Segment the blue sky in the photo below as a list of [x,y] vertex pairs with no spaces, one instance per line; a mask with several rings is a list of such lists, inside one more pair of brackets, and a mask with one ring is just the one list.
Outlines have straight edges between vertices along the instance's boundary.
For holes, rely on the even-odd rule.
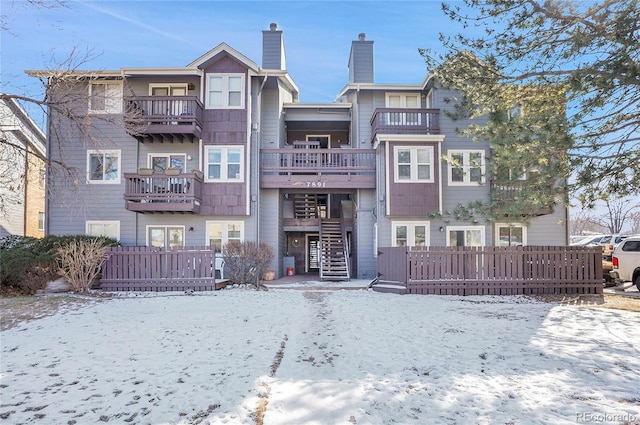
[[[270,22],[275,22],[283,32],[287,59],[287,69],[299,88],[301,102],[331,102],[348,81],[347,65],[351,42],[363,31],[374,43],[376,83],[418,84],[423,80],[427,72],[423,58],[418,54],[418,47],[442,51],[438,33],[451,35],[471,29],[462,29],[443,14],[440,0],[404,1],[361,1],[357,0],[293,1],[140,1],[67,1],[66,6],[49,9],[36,7],[23,0],[0,0],[2,23],[7,30],[0,31],[0,91],[37,98],[44,96],[40,81],[23,73],[28,69],[58,69],[74,50],[77,58],[89,52],[91,59],[80,65],[79,69],[117,70],[124,67],[163,67],[184,66],[224,41],[258,64],[262,62],[262,30],[268,30]],[[28,112],[41,127],[45,128],[44,115],[30,108]],[[462,1],[448,1],[462,6]]]
[[424,60],[418,53],[419,47],[439,48],[438,33],[442,31],[456,31],[455,27],[441,12],[440,1],[131,1],[70,1],[66,7],[49,9],[37,8],[24,1],[0,0],[7,30],[2,33],[2,91],[39,97],[42,92],[38,80],[25,76],[24,69],[57,69],[75,48],[77,58],[89,51],[92,59],[80,65],[80,69],[98,69],[115,70],[125,67],[161,67],[184,66],[223,41],[261,65],[262,31],[269,29],[270,22],[275,22],[284,33],[288,71],[300,89],[302,102],[332,102],[348,80],[347,65],[351,42],[363,31],[374,43],[376,83],[420,83],[426,75]]

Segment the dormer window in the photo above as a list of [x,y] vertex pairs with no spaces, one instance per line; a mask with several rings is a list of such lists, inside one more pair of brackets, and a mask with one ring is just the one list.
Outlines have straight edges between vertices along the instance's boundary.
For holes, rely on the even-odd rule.
[[207,83],[207,90],[206,107],[209,109],[243,109],[245,105],[245,74],[217,74],[208,74]]

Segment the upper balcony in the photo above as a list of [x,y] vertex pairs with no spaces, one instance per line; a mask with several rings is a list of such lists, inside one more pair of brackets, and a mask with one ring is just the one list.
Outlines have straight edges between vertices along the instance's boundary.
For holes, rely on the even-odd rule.
[[[490,183],[491,195],[495,208],[495,212],[499,214],[507,214],[507,205],[522,193],[527,182],[526,180],[496,180],[492,179]],[[527,213],[526,215],[535,216],[550,214],[553,212],[553,205],[545,206],[532,207]],[[542,191],[543,189],[537,189]]]
[[434,135],[440,134],[439,119],[439,109],[424,109],[418,108],[414,109],[404,108],[377,108],[374,113],[371,122],[373,139],[380,134]]
[[202,196],[202,175],[193,173],[183,173],[174,175],[144,173],[140,170],[136,173],[125,173],[125,192],[124,196],[126,210],[143,213],[190,213],[199,214]]
[[260,159],[260,184],[262,188],[338,189],[343,188],[375,188],[376,164],[376,155],[374,149],[347,149],[343,148],[331,149],[296,149],[290,147],[283,149],[262,149]]
[[134,96],[125,98],[125,112],[127,131],[142,142],[171,142],[175,141],[182,142],[196,142],[201,138],[203,110],[203,103],[195,96]]

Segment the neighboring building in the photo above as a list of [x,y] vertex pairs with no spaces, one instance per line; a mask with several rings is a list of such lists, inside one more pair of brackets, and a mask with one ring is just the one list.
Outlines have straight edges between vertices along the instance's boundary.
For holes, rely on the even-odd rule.
[[0,102],[0,237],[15,235],[38,237],[44,237],[45,217],[45,176],[46,164],[45,135],[27,114],[17,101],[12,98],[1,97]]
[[[300,104],[298,89],[287,72],[282,31],[274,24],[263,33],[262,67],[223,42],[184,68],[123,68],[117,71],[75,72],[76,92],[85,95],[81,105],[104,134],[99,145],[84,138],[59,140],[50,133],[51,156],[83,171],[73,191],[56,184],[57,201],[49,206],[48,232],[54,234],[104,234],[119,239],[123,245],[220,247],[230,240],[264,241],[273,246],[275,254],[274,268],[280,276],[290,267],[298,273],[319,273],[324,279],[375,278],[377,247],[405,245],[567,245],[566,210],[561,204],[547,211],[532,211],[529,223],[472,223],[452,220],[445,212],[473,200],[488,200],[493,189],[487,165],[490,146],[458,136],[455,129],[468,123],[450,120],[442,111],[453,106],[444,100],[456,92],[438,88],[429,77],[414,85],[375,84],[374,77],[373,43],[362,34],[352,44],[348,62],[348,81],[334,103]],[[31,71],[32,76],[51,76],[45,72]]]

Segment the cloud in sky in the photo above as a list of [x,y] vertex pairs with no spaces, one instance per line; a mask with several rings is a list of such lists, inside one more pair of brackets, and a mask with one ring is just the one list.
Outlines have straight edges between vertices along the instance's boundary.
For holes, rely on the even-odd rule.
[[288,69],[301,90],[301,100],[307,102],[330,102],[348,80],[347,64],[351,41],[361,32],[366,32],[368,40],[374,40],[376,53],[376,82],[419,83],[425,76],[424,64],[416,50],[437,42],[437,27],[443,19],[438,1],[397,1],[392,8],[387,2],[373,1],[121,1],[95,1],[90,2],[69,2],[65,8],[40,9],[16,3],[3,3],[3,13],[11,14],[16,37],[3,37],[3,74],[12,77],[2,83],[3,90],[13,92],[38,85],[37,81],[29,81],[23,74],[24,69],[47,69],[50,64],[45,60],[57,55],[63,57],[74,49],[92,49],[98,57],[86,65],[88,69],[119,69],[123,67],[158,67],[183,66],[224,41],[257,63],[261,63],[261,32],[268,29],[271,22],[276,22],[284,32]]
[[172,32],[164,31],[152,25],[147,24],[138,20],[128,17],[109,9],[102,7],[95,3],[89,2],[82,2],[80,4],[106,15],[132,24],[144,30],[152,32],[164,37],[187,43],[189,43],[189,40]]

